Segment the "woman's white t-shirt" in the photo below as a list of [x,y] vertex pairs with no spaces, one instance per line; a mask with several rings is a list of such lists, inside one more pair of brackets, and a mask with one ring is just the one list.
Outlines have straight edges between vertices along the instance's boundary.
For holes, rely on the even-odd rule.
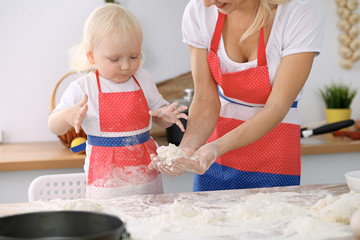
[[[54,112],[68,108],[80,102],[86,92],[88,96],[88,110],[85,118],[81,126],[88,135],[101,136],[105,134],[100,132],[99,118],[98,87],[95,73],[90,73],[72,82],[65,91],[60,101],[54,110]],[[149,73],[145,69],[141,69],[134,75],[139,83],[147,101],[150,110],[155,110],[165,105],[169,104],[161,95],[158,90],[155,83]],[[132,77],[127,81],[123,83],[117,83],[99,76],[102,93],[103,92],[120,92],[135,91],[140,88]],[[120,133],[115,136],[128,136],[138,134],[151,129],[151,120],[149,126],[140,132],[137,131]]]
[[[318,54],[322,48],[324,35],[324,17],[322,9],[317,5],[315,0],[291,0],[278,6],[272,27],[266,47],[267,62],[269,71],[270,83],[272,84],[281,61],[284,56],[304,52],[314,52]],[[203,0],[190,0],[184,12],[182,26],[183,38],[183,42],[193,47],[205,49],[210,49],[211,42],[216,24],[218,14],[218,10],[215,6],[207,7],[203,6]],[[231,60],[227,55],[224,46],[223,39],[221,38],[217,54],[220,62],[221,73],[226,73],[235,72],[257,66],[257,60],[244,63],[238,63]],[[296,100],[301,100],[302,91],[301,91]]]

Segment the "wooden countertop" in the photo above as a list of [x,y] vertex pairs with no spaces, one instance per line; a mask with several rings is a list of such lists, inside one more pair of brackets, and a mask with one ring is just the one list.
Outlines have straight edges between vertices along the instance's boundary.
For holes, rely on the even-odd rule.
[[51,142],[38,142],[24,143],[4,144],[0,144],[0,171],[16,171],[29,170],[48,169],[71,168],[83,167],[84,164],[85,154],[74,154],[59,141],[53,141]]
[[324,135],[313,136],[309,138],[305,139],[301,139],[301,155],[325,154],[344,153],[352,152],[356,152],[360,153],[360,140],[353,140],[347,137],[335,137],[331,134],[322,134]]
[[[349,188],[343,183],[338,184],[324,184],[297,186],[266,188],[232,190],[220,191],[149,195],[136,195],[119,197],[114,199],[106,199],[56,200],[45,202],[39,201],[24,203],[0,204],[0,217],[9,215],[33,212],[66,210],[93,211],[107,213],[120,217],[125,223],[126,230],[136,239],[217,239],[221,240],[238,239],[262,239],[272,237],[276,239],[329,239],[356,240],[349,225],[341,223],[334,224],[331,219],[326,219],[318,216],[324,206],[318,202],[330,197],[336,201],[343,194],[349,194]],[[338,219],[351,218],[348,216],[343,214]]]
[[[85,154],[75,154],[62,145],[60,141],[54,141],[52,142],[38,142],[26,143],[0,144],[0,171],[17,171],[30,170],[47,169],[70,168],[82,168],[84,164]],[[307,139],[302,139],[301,152],[302,155],[323,154],[344,153],[351,152],[360,152],[360,140],[352,140],[346,137],[334,137],[330,134],[323,134],[325,135],[314,136]],[[152,137],[157,141],[159,145],[167,145],[166,132],[155,128],[151,132]]]

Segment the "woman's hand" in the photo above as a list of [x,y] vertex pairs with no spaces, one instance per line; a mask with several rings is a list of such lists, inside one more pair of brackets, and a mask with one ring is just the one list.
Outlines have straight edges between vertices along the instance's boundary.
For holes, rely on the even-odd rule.
[[192,172],[193,172],[200,175],[204,174],[215,161],[218,156],[218,149],[215,141],[207,144],[201,147],[189,158],[184,158],[174,159],[173,162],[174,167],[176,167],[185,171]]
[[68,124],[74,127],[75,128],[75,132],[78,133],[80,132],[80,128],[88,110],[88,104],[87,106],[88,97],[85,93],[82,99],[79,103],[68,109],[67,116],[66,121],[67,119]]
[[184,133],[185,129],[183,125],[180,120],[180,118],[188,119],[188,116],[184,113],[181,112],[184,111],[188,109],[188,107],[186,106],[179,106],[178,108],[178,104],[179,103],[175,102],[171,104],[170,105],[161,107],[158,109],[153,111],[149,111],[149,114],[153,117],[157,117],[163,119],[169,123],[173,124],[175,123]]
[[169,166],[165,163],[161,161],[159,157],[155,154],[151,154],[150,156],[152,161],[151,162],[148,166],[150,170],[156,169],[158,171],[164,174],[168,175],[172,177],[183,175],[185,172],[186,171],[173,166]]

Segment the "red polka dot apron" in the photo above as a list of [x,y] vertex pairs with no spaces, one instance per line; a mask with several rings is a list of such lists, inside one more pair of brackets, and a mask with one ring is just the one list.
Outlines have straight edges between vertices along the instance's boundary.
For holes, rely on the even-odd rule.
[[[292,123],[290,115],[290,120],[283,122],[256,142],[232,151],[228,152],[217,158],[215,162],[204,175],[195,175],[194,182],[194,191],[205,191],[231,189],[268,187],[279,186],[300,185],[300,125]],[[222,29],[225,18],[225,14],[219,13],[218,18],[210,48],[208,55],[208,62],[212,75],[218,86],[221,103],[221,112],[215,129],[207,142],[211,142],[219,138],[240,125],[259,111],[267,101],[271,91],[271,86],[267,64],[263,29],[261,29],[258,50],[257,66],[248,68],[241,71],[230,73],[222,73],[220,69],[220,63],[217,52],[221,36]],[[296,111],[297,102],[295,102],[291,108]]]
[[151,153],[156,153],[156,143],[150,136],[148,129],[150,122],[149,108],[145,97],[140,85],[134,76],[132,76],[140,90],[127,92],[112,92],[106,93],[102,92],[99,79],[98,72],[96,71],[97,80],[99,92],[98,96],[99,106],[99,120],[101,136],[96,136],[88,135],[87,145],[91,146],[86,194],[88,198],[111,198],[123,195],[140,194],[150,194],[163,193],[161,177],[160,173],[155,170],[149,170],[148,165],[151,161],[150,156]]

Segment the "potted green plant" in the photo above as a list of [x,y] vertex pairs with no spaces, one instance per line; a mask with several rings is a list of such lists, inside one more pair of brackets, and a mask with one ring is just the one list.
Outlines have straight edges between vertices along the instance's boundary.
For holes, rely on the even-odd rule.
[[320,89],[321,96],[325,102],[326,106],[326,116],[328,123],[331,123],[340,121],[350,119],[351,114],[351,110],[350,106],[353,100],[357,93],[357,89],[351,89],[350,86],[341,83],[337,84],[335,83],[331,83],[333,84],[324,86],[324,89]]

